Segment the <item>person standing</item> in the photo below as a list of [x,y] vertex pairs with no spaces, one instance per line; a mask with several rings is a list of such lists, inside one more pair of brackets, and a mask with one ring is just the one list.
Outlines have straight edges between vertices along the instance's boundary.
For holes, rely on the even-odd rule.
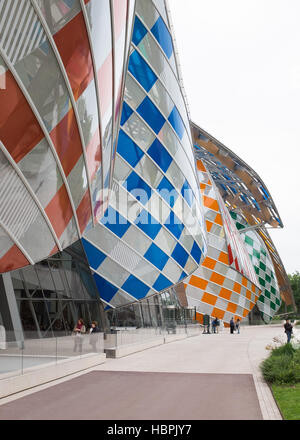
[[235,328],[236,328],[238,334],[240,334],[240,319],[238,318],[235,324]]
[[80,354],[82,351],[83,339],[83,335],[86,331],[86,330],[83,319],[81,318],[80,318],[77,323],[73,330],[74,335],[74,347],[73,351],[76,352],[78,347]]
[[219,333],[219,328],[220,322],[217,317],[213,320],[212,324],[213,332],[214,333]]
[[234,321],[234,317],[232,317],[230,321],[230,333],[232,334],[234,333],[235,325]]
[[90,340],[89,342],[92,347],[94,353],[95,351],[96,353],[96,345],[98,338],[97,332],[98,334],[100,331],[97,321],[92,321],[90,331],[89,329],[90,336]]
[[287,336],[287,343],[289,343],[290,342],[293,330],[293,327],[289,320],[290,319],[287,319],[285,324],[284,325],[285,332]]
[[212,329],[213,333],[216,333],[216,317],[212,322]]

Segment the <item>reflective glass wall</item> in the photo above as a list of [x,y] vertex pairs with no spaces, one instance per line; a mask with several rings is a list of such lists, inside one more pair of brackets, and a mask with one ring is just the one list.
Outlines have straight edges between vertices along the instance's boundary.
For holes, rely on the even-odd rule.
[[93,320],[97,321],[101,329],[105,330],[105,316],[93,278],[87,265],[80,240],[62,252],[56,254],[52,257],[35,265],[11,272],[11,277],[25,339],[30,338],[39,338],[70,335],[79,318],[83,319],[87,328]]
[[154,295],[151,297],[123,307],[111,308],[106,311],[111,330],[117,327],[132,327],[139,328],[156,327],[167,328],[172,327],[174,328],[178,325],[183,325],[195,322],[196,315],[195,308],[184,308],[179,302],[176,294],[173,289],[171,289],[159,295]]

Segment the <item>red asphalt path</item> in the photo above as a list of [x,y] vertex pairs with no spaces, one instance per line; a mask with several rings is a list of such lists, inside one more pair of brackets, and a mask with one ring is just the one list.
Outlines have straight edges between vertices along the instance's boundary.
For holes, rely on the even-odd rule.
[[93,371],[75,378],[31,394],[0,406],[0,420],[263,420],[252,374],[224,374],[145,372],[123,371]]

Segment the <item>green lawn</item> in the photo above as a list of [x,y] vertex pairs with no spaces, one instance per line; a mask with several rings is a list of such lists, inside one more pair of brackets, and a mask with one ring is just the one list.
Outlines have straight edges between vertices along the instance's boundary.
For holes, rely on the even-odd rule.
[[293,385],[276,385],[272,384],[271,387],[275,398],[283,416],[284,420],[300,420],[300,383]]

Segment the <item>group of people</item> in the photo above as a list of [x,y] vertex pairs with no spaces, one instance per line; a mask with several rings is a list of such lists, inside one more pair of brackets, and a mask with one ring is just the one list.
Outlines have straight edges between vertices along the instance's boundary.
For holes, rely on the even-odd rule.
[[82,352],[83,339],[83,335],[88,334],[90,335],[89,342],[89,343],[92,347],[93,351],[97,352],[96,351],[97,335],[100,331],[97,321],[92,321],[92,322],[87,332],[86,327],[82,318],[80,318],[75,326],[73,330],[74,340],[74,347],[73,351],[75,352],[77,351]]
[[233,334],[234,334],[235,329],[239,335],[240,333],[240,322],[241,322],[239,318],[238,317],[236,321],[234,321],[234,317],[232,317],[230,321],[230,333]]
[[[233,334],[235,330],[239,334],[240,332],[240,324],[241,322],[239,318],[238,317],[236,321],[234,321],[234,317],[232,317],[230,321],[230,333]],[[215,333],[219,333],[219,329],[220,323],[219,319],[216,317],[212,322],[212,332]]]

